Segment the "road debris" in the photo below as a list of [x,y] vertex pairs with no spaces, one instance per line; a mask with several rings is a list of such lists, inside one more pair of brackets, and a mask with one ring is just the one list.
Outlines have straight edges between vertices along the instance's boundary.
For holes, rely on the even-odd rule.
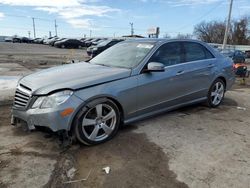
[[243,110],[246,111],[246,108],[244,107],[239,107],[238,105],[237,109],[239,110]]
[[86,178],[75,180],[63,182],[63,184],[67,184],[80,182],[83,181],[87,181],[91,173],[92,169],[91,169],[88,174]]
[[75,173],[77,170],[73,167],[67,171],[67,177],[71,179],[74,177]]
[[103,171],[105,171],[106,174],[109,174],[110,173],[110,169],[112,169],[108,166],[106,167],[105,168],[104,166]]

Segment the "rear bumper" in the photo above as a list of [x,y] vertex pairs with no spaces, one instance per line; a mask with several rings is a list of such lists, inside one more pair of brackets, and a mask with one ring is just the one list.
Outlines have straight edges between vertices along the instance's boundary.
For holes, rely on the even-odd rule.
[[[63,104],[58,106],[55,108],[40,109],[40,108],[33,109],[21,110],[14,108],[12,108],[12,125],[16,125],[19,120],[26,122],[29,130],[35,129],[36,126],[40,126],[49,128],[50,129],[55,132],[59,131],[60,130],[65,130],[69,131],[70,130],[73,119],[77,111],[79,106],[83,103],[83,101],[77,97],[73,95],[68,100],[68,101]],[[62,116],[61,113],[68,108],[73,108],[74,110],[72,113],[66,116]]]

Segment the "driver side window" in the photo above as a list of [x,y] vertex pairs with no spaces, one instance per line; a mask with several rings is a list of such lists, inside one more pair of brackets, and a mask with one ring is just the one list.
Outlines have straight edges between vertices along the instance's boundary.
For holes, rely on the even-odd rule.
[[184,53],[182,52],[181,43],[177,42],[172,42],[163,45],[156,51],[150,59],[149,62],[158,62],[164,64],[165,66],[169,66],[179,64],[183,62],[184,58]]

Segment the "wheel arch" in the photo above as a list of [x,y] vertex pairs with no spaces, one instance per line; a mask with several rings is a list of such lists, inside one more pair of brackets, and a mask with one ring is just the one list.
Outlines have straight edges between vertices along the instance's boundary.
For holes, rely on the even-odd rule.
[[73,132],[74,124],[76,120],[76,118],[82,108],[87,107],[89,106],[87,105],[94,101],[97,100],[108,100],[106,99],[110,100],[116,104],[120,112],[120,116],[121,124],[123,123],[124,119],[124,110],[120,102],[116,99],[114,98],[116,97],[108,96],[97,96],[99,97],[94,97],[89,99],[85,101],[80,105],[79,106],[76,110],[69,124],[70,126],[69,132],[71,133]]
[[219,79],[221,79],[224,83],[225,84],[225,88],[227,88],[227,84],[226,80],[224,76],[220,76],[218,77],[214,80]]

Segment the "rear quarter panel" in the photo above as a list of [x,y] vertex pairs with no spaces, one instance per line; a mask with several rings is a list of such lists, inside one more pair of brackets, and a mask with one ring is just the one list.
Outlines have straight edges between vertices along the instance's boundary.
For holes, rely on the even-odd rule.
[[217,57],[218,73],[215,79],[219,77],[221,77],[225,78],[226,82],[226,90],[230,90],[235,81],[235,75],[233,69],[233,62],[230,58],[222,57],[224,56],[218,58]]

